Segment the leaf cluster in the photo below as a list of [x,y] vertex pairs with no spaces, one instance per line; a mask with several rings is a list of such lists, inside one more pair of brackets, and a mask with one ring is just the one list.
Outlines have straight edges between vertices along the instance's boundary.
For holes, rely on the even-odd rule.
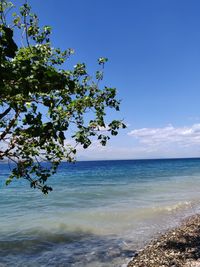
[[[51,30],[49,26],[40,27],[38,18],[36,14],[31,13],[31,8],[26,1],[18,13],[12,13],[12,24],[8,26],[6,14],[15,5],[5,0],[1,0],[0,5],[0,117],[0,160],[8,159],[15,164],[7,181],[7,185],[15,178],[24,178],[30,182],[31,187],[41,189],[46,194],[53,189],[46,185],[47,179],[55,173],[61,161],[73,162],[77,151],[76,147],[80,145],[87,149],[96,137],[102,145],[106,145],[111,135],[117,135],[118,129],[127,127],[122,121],[115,120],[109,123],[104,122],[108,108],[118,111],[121,102],[116,99],[116,89],[108,87],[100,88],[99,83],[103,78],[104,66],[107,61],[107,58],[99,58],[98,63],[100,68],[96,73],[95,79],[91,78],[84,63],[77,63],[72,70],[63,69],[62,65],[73,53],[72,49],[62,51],[58,48],[53,47],[50,40]],[[13,37],[15,31],[20,31],[23,45],[18,46]],[[68,144],[67,139],[71,128],[73,132],[70,137],[76,142],[74,146]],[[108,130],[102,132],[102,128]]]

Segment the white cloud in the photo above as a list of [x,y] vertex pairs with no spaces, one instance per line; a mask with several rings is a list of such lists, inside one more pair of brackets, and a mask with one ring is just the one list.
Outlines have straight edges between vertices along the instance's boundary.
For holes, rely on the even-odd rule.
[[174,127],[171,125],[161,128],[144,128],[132,130],[132,131],[128,133],[128,135],[136,138],[142,144],[144,144],[148,146],[167,146],[170,144],[175,144],[188,147],[186,146],[200,145],[200,124],[195,124],[189,127]]
[[[81,145],[77,145],[77,159],[80,160],[112,159],[127,159],[150,158],[159,158],[192,157],[200,157],[200,123],[198,124],[194,124],[191,126],[180,127],[176,127],[172,125],[167,126],[158,128],[142,128],[133,130],[128,133],[128,136],[124,133],[119,134],[116,139],[112,138],[105,147],[100,144],[98,140],[93,140],[92,144],[87,149],[83,149]],[[75,143],[70,139],[66,142],[72,145]]]

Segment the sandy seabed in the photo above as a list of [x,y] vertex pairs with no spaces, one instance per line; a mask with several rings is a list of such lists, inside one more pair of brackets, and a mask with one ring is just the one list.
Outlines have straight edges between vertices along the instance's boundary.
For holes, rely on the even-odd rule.
[[129,262],[128,267],[200,267],[200,214],[198,214],[187,218],[177,227],[159,236],[159,237],[152,241],[134,257],[132,261]]

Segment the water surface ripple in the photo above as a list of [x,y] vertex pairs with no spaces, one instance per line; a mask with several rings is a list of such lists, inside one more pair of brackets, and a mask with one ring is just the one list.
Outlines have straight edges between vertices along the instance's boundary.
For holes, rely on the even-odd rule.
[[200,159],[176,159],[172,160],[143,160],[79,162],[71,165],[63,163],[58,172],[49,182],[55,190],[46,197],[36,190],[29,189],[25,181],[14,181],[10,187],[5,187],[5,180],[9,173],[8,164],[0,164],[0,246],[0,266],[32,266],[107,267],[116,267],[121,266],[134,256],[134,252],[150,239],[155,234],[177,224],[181,218],[199,211],[200,165]]

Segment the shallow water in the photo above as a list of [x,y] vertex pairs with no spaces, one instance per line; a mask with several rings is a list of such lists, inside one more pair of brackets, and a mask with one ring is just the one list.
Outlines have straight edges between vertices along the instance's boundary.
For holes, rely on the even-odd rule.
[[154,234],[177,224],[181,218],[199,211],[200,198],[199,194],[200,184],[200,159],[179,159],[175,160],[157,160],[81,162],[71,165],[63,163],[58,172],[49,182],[55,190],[47,196],[28,188],[25,181],[16,181],[9,187],[4,186],[4,182],[9,172],[7,164],[0,164],[1,185],[0,194],[0,262],[3,266],[32,266],[117,267],[125,263],[134,255],[134,251],[144,245]]

